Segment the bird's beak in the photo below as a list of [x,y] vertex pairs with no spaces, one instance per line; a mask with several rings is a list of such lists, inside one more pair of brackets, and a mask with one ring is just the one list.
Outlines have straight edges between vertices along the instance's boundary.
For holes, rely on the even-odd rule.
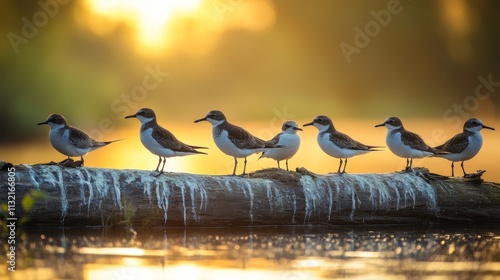
[[492,127],[488,127],[490,126],[483,125],[482,127],[487,129],[494,130],[496,130]]
[[134,115],[125,116],[125,119],[130,118],[136,118],[136,114],[132,114]]
[[309,122],[311,123],[304,124],[303,126],[308,126],[313,125],[313,122]]
[[37,123],[37,125],[38,125],[48,124],[48,121],[44,121],[44,122]]
[[198,119],[193,122],[196,123],[203,121],[206,121],[207,119],[205,116],[204,118]]
[[380,124],[374,126],[377,127],[385,126],[385,123],[382,123]]
[[304,130],[298,127],[293,127],[293,130],[298,130],[302,131]]

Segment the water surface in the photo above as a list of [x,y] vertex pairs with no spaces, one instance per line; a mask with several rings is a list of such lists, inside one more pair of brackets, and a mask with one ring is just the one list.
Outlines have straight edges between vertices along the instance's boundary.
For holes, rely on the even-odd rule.
[[209,228],[158,228],[137,230],[136,234],[124,229],[54,228],[26,228],[18,241],[16,273],[7,272],[4,251],[2,257],[1,278],[12,279],[232,279],[343,279],[494,279],[500,277],[500,227],[486,227],[466,226],[450,228],[433,228],[416,226],[338,227],[301,227]]

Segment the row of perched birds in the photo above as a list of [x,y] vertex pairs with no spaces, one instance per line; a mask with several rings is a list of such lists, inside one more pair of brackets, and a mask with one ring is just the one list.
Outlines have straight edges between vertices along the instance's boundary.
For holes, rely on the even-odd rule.
[[[433,148],[427,145],[419,135],[405,129],[400,119],[396,117],[389,117],[382,123],[374,127],[384,126],[388,129],[386,137],[386,144],[395,155],[407,159],[405,171],[412,172],[412,162],[414,158],[422,158],[430,156],[441,157],[451,161],[452,176],[454,176],[454,162],[461,162],[462,172],[466,175],[463,163],[476,155],[481,148],[483,140],[480,130],[484,128],[494,130],[494,128],[484,125],[482,121],[476,118],[471,118],[464,123],[463,131],[450,139],[443,144]],[[205,117],[193,122],[207,121],[212,124],[212,135],[215,143],[222,152],[234,158],[234,164],[233,175],[235,175],[239,157],[244,159],[243,175],[245,175],[247,158],[251,154],[262,153],[261,157],[266,157],[276,160],[280,169],[280,161],[285,160],[288,171],[288,159],[292,158],[298,150],[300,145],[300,138],[296,131],[302,130],[295,121],[286,121],[282,127],[282,131],[269,141],[265,141],[256,137],[244,129],[228,122],[224,114],[220,111],[215,110],[207,113]],[[170,132],[157,123],[155,112],[148,108],[142,108],[132,115],[124,118],[136,118],[141,122],[140,137],[142,144],[152,153],[159,157],[158,165],[155,170],[157,175],[163,174],[166,158],[171,157],[206,153],[197,150],[207,148],[205,147],[188,145],[180,141]],[[348,158],[374,151],[380,151],[381,146],[373,146],[362,144],[336,129],[328,116],[316,116],[313,121],[302,126],[315,126],[318,130],[317,142],[323,151],[330,156],[341,159],[337,173],[345,173]],[[59,163],[64,164],[70,161],[70,157],[80,157],[80,165],[84,163],[83,156],[89,152],[116,141],[103,142],[92,139],[82,131],[74,127],[68,125],[64,117],[58,114],[50,114],[46,121],[37,124],[48,124],[50,128],[50,142],[55,149],[69,158]]]

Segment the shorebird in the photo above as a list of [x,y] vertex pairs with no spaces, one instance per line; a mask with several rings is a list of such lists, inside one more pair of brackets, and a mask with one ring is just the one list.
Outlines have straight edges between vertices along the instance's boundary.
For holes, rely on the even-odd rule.
[[461,165],[464,177],[468,175],[464,168],[464,161],[471,159],[478,153],[482,146],[483,140],[480,130],[484,128],[486,129],[495,130],[494,128],[484,125],[480,119],[472,118],[466,121],[463,126],[463,132],[456,135],[441,145],[434,148],[449,153],[447,154],[436,155],[442,157],[451,161],[452,178],[454,175],[454,162],[461,161]]
[[120,140],[109,141],[103,142],[92,139],[85,133],[79,129],[68,125],[66,120],[61,114],[50,114],[46,121],[38,123],[37,125],[41,125],[46,124],[50,126],[49,138],[52,146],[59,152],[69,157],[59,163],[64,165],[71,162],[70,157],[76,157],[80,156],[80,166],[84,166],[84,161],[83,156],[92,151],[101,147],[103,147],[111,143]]
[[407,160],[406,166],[404,171],[412,171],[412,162],[414,158],[422,158],[433,155],[439,154],[439,152],[427,145],[419,135],[405,129],[401,121],[398,117],[389,117],[382,123],[375,126],[376,127],[384,126],[388,128],[388,131],[386,135],[386,142],[389,148],[394,154]]
[[[373,151],[380,151],[374,148],[381,148],[378,146],[372,146],[366,145],[352,139],[352,138],[345,134],[336,130],[330,118],[329,117],[320,115],[314,118],[312,122],[302,125],[305,126],[314,125],[318,130],[317,141],[322,150],[329,155],[336,158],[339,158],[340,162],[337,174],[340,173],[345,173],[346,166],[349,158],[355,156],[367,153]],[[345,159],[344,168],[341,172],[341,168],[343,163],[343,159]]]
[[282,126],[282,132],[277,134],[274,138],[266,142],[269,145],[277,145],[282,147],[277,148],[269,149],[263,152],[259,159],[264,157],[271,158],[277,161],[278,167],[280,169],[280,161],[285,159],[286,165],[286,170],[289,171],[288,164],[288,160],[295,155],[299,148],[300,144],[300,138],[296,131],[301,130],[298,126],[297,122],[291,121],[286,121]]
[[[152,153],[160,157],[155,171],[159,172],[156,176],[162,175],[165,166],[166,158],[171,157],[199,154],[207,154],[196,150],[197,149],[208,149],[204,147],[187,145],[180,141],[170,132],[164,128],[158,125],[155,113],[152,109],[146,108],[141,108],[135,114],[127,116],[124,118],[136,118],[141,122],[140,133],[140,138],[143,145]],[[159,168],[163,158],[163,164],[161,170]]]
[[242,176],[244,176],[246,171],[247,157],[252,154],[264,151],[269,148],[275,148],[279,146],[269,144],[254,136],[244,129],[238,126],[233,125],[227,121],[225,115],[220,111],[214,110],[207,113],[205,117],[194,121],[196,123],[202,121],[209,121],[212,125],[212,135],[215,143],[222,152],[234,158],[234,167],[232,175],[235,176],[236,168],[238,163],[237,158],[244,158],[244,166]]

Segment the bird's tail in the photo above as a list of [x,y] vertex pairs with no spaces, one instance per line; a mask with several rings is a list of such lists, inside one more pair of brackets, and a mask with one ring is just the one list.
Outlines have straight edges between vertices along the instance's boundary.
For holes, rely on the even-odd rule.
[[367,146],[370,152],[371,151],[384,151],[380,149],[382,148],[385,148],[385,146]]
[[189,145],[189,147],[193,148],[194,149],[208,149],[208,147],[196,146]]
[[193,152],[196,154],[203,154],[207,155],[207,153],[205,152],[203,152],[193,149]]
[[261,156],[257,159],[259,160],[264,157],[266,156],[264,156],[265,152],[263,152],[259,155]]
[[437,147],[431,148],[433,153],[434,154],[430,156],[433,157],[441,157],[450,153],[441,149],[441,146],[439,146]]
[[118,140],[106,141],[102,141],[92,140],[92,146],[93,144],[92,150],[106,146],[111,143],[124,140],[125,139],[116,139]]
[[264,150],[276,148],[285,148],[285,146],[283,145],[277,145],[269,143],[266,142],[265,147],[264,145]]
[[194,154],[204,154],[206,155],[207,153],[200,151],[196,150],[199,149],[208,149],[208,147],[197,146],[187,145],[185,146],[187,146],[191,149]]
[[267,151],[277,148],[286,148],[286,146],[282,145],[266,144],[265,147],[257,149],[256,150],[257,154],[258,153],[262,152],[262,154],[260,158],[265,157],[264,154]]

